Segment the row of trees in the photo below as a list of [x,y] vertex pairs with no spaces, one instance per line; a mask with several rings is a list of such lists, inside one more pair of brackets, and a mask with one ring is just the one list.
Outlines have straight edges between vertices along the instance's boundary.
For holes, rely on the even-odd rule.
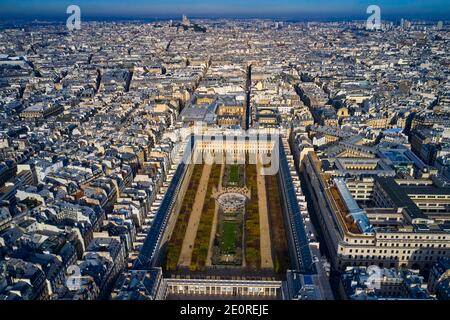
[[214,217],[216,205],[216,201],[212,196],[219,184],[221,172],[221,164],[213,164],[212,166],[207,188],[206,196],[198,228],[193,250],[190,267],[191,271],[204,270],[206,263],[210,242],[211,233]]
[[167,248],[165,267],[168,272],[176,269],[181,251],[190,216],[192,211],[197,191],[201,178],[203,170],[203,164],[196,164],[194,167],[191,179],[190,179],[188,188],[184,197],[174,230]]
[[284,220],[279,187],[277,180],[277,175],[266,175],[265,180],[270,222],[272,242],[274,251],[274,266],[275,272],[281,273],[285,273],[290,264],[288,246],[284,226]]
[[251,194],[251,198],[247,203],[246,207],[245,222],[245,259],[247,267],[253,269],[259,269],[261,265],[260,244],[260,230],[259,213],[258,200],[257,177],[257,167],[253,164],[248,164],[248,160],[245,168],[246,182]]

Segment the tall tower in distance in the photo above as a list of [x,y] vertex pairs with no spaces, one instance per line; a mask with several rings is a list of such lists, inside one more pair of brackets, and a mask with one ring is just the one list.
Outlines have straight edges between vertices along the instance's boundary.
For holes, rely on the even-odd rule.
[[182,18],[182,25],[189,26],[190,24],[190,22],[186,15],[183,15]]

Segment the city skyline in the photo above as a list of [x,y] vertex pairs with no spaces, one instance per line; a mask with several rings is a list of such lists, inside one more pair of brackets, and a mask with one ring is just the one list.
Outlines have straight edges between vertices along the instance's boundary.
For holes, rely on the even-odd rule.
[[[439,3],[443,15],[449,7],[442,2],[404,1],[367,6],[370,2],[353,0],[340,7],[337,2],[302,1],[306,19],[273,17],[302,6],[293,1],[248,1],[244,5],[232,0],[226,4],[173,0],[158,6],[156,1],[140,1],[127,7],[116,0],[72,3],[65,1],[28,1],[12,4],[9,0],[0,5],[22,15],[21,20],[0,20],[0,305],[7,300],[147,300],[146,307],[154,311],[152,300],[172,300],[160,305],[170,319],[182,316],[277,316],[271,300],[281,300],[298,311],[302,304],[292,300],[450,300],[450,20],[415,20],[401,11],[437,13]],[[194,12],[211,15],[216,11],[231,18],[199,18]],[[158,10],[175,16],[143,17]],[[388,21],[389,13],[403,13],[394,21]],[[244,16],[258,10],[259,19]],[[273,19],[261,19],[266,11]],[[189,305],[190,299],[203,301]]]

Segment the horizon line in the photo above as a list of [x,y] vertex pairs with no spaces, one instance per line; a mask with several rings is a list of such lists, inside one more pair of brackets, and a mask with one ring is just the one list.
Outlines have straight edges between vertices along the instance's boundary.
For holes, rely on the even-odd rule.
[[[283,15],[210,15],[189,15],[188,18],[192,20],[273,20],[299,22],[350,22],[365,21],[367,17],[363,15],[313,15],[303,16],[293,15],[291,16]],[[117,21],[143,21],[147,20],[160,21],[181,20],[181,15],[177,14],[168,14],[166,15],[140,16],[132,15],[82,15],[83,20],[88,22]],[[52,22],[57,23],[66,21],[69,15],[56,16],[52,15],[26,16],[4,15],[0,14],[0,18],[7,18],[3,21],[0,21],[0,24],[14,21],[33,22]],[[408,19],[411,21],[431,22],[436,21],[450,22],[450,18],[445,18],[435,15],[422,16],[412,15],[405,15],[393,14],[391,15],[385,15],[381,20],[385,22],[394,22],[403,19]]]

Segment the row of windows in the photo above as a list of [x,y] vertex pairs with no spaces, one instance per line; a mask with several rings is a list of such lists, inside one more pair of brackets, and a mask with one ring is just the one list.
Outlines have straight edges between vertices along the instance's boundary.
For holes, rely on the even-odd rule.
[[373,244],[373,240],[354,240],[349,242],[348,238],[346,238],[345,241],[351,243],[356,244],[360,243],[361,244]]
[[413,199],[450,199],[450,196],[440,195],[439,196],[433,195],[410,195],[410,198]]
[[435,255],[431,255],[421,256],[417,255],[411,256],[404,256],[406,255],[401,256],[401,259],[399,259],[399,256],[389,255],[391,256],[385,255],[377,255],[379,256],[371,255],[373,256],[368,255],[364,256],[365,255],[350,255],[346,257],[349,259],[355,259],[376,260],[386,260],[384,259],[392,260],[396,260],[398,259],[404,261],[404,260],[408,260],[410,259],[414,261],[418,260],[431,261],[438,258],[438,256],[445,256],[446,252],[444,251],[438,251]]
[[371,192],[371,190],[363,190],[357,189],[359,190],[349,190],[353,193],[360,194],[370,194]]
[[[399,254],[409,254],[413,253],[419,255],[420,255],[425,253],[433,255],[435,254],[439,255],[444,254],[448,251],[443,250],[439,250],[435,252],[434,250],[427,250],[429,251],[421,250],[414,251],[408,250],[375,250],[376,249],[372,250],[372,253]],[[361,250],[359,251],[358,249],[352,250],[354,249],[349,249],[349,253],[360,253],[364,254],[365,253],[371,253],[371,250]]]
[[347,185],[350,190],[355,189],[373,189],[373,185],[365,184],[356,184],[358,185],[348,183]]
[[375,221],[391,221],[395,222],[397,221],[401,221],[403,220],[402,217],[390,216],[386,216],[388,217],[384,216],[383,217],[381,216],[376,216],[375,219]]
[[420,208],[425,207],[444,207],[444,208],[448,205],[445,203],[446,204],[442,203],[420,203],[419,206]]
[[[350,254],[354,250],[354,252],[358,253],[359,251],[362,253],[366,252],[369,253],[372,251],[374,253],[378,251],[379,249],[349,249]],[[418,247],[423,248],[421,247],[432,248],[445,248],[446,246],[447,245],[441,244],[439,244],[435,246],[431,246],[429,245],[425,246],[414,244],[416,245],[412,247]],[[342,248],[341,246],[341,253],[344,249],[343,246]],[[395,247],[399,247],[398,243]],[[411,247],[410,243],[407,247]],[[382,250],[379,251],[382,252]],[[385,250],[384,250],[385,252],[387,251]],[[402,246],[405,247],[407,246]]]
[[420,236],[414,235],[416,236],[407,235],[409,236],[390,235],[381,235],[377,238],[384,239],[410,239],[429,240],[445,240],[448,238],[445,236]]
[[386,247],[438,247],[438,248],[442,247],[446,247],[446,245],[445,244],[437,243],[430,244],[416,243],[398,243],[398,242],[394,244],[392,243],[379,243],[379,244],[382,248],[383,246]]

